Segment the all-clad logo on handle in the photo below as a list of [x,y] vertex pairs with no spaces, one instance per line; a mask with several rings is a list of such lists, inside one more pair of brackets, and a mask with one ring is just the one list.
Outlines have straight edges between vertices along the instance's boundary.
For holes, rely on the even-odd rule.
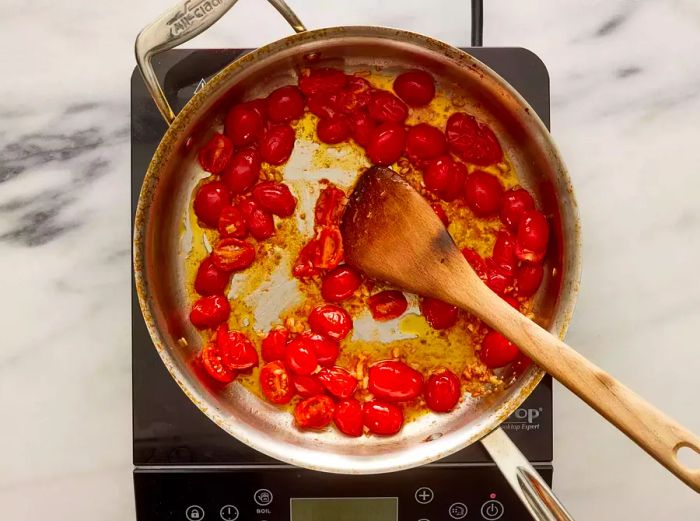
[[177,36],[188,30],[195,20],[202,19],[221,5],[223,0],[188,0],[185,4],[184,10],[180,11],[166,23],[170,28],[170,32],[173,37]]

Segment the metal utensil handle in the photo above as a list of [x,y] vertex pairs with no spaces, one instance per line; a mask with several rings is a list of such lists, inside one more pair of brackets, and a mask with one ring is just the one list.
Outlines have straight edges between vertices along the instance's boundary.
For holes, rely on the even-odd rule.
[[[235,4],[238,0],[184,0],[165,12],[140,32],[136,39],[135,46],[136,60],[149,92],[165,120],[169,125],[175,119],[175,115],[159,83],[151,62],[152,57],[163,51],[171,49],[197,36],[216,22]],[[306,30],[305,26],[283,0],[267,0],[287,21],[297,34]]]
[[502,429],[498,428],[480,440],[481,442],[513,489],[527,508],[534,519],[541,521],[573,521],[572,517],[533,467]]

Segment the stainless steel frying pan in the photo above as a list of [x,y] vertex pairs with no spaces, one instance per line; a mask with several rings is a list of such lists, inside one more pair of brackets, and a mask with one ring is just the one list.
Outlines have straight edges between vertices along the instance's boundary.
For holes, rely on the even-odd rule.
[[458,93],[473,101],[472,109],[496,131],[523,184],[529,189],[552,220],[553,242],[544,282],[535,299],[538,322],[563,337],[573,310],[580,274],[579,223],[576,204],[567,172],[547,129],[522,97],[496,73],[465,52],[428,37],[396,29],[376,27],[339,27],[308,31],[281,0],[270,0],[297,33],[248,53],[223,69],[175,116],[159,85],[150,62],[153,55],[191,39],[219,19],[237,0],[188,0],[176,6],[142,31],[136,42],[136,58],[151,95],[169,126],[149,166],[137,206],[133,243],[135,279],[141,308],[153,342],[169,372],[192,401],[216,424],[244,443],[276,459],[315,470],[353,474],[396,471],[436,461],[480,439],[533,513],[541,519],[569,519],[561,506],[547,492],[546,486],[498,426],[524,401],[545,374],[534,364],[521,375],[503,374],[512,383],[497,393],[465,400],[451,415],[427,415],[406,425],[398,435],[387,438],[348,438],[334,431],[302,432],[292,426],[290,415],[266,403],[235,383],[223,393],[214,393],[201,384],[188,362],[202,345],[200,337],[187,320],[183,245],[180,231],[193,189],[202,175],[195,154],[222,109],[233,100],[244,100],[264,95],[280,85],[296,82],[297,70],[311,62],[357,70],[376,66],[388,72],[418,67],[432,72],[441,90]]

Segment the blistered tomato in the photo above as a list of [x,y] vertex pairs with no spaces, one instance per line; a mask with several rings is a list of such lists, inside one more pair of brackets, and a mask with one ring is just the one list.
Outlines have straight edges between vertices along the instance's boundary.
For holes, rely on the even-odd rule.
[[365,107],[370,101],[372,87],[368,81],[363,78],[355,76],[350,76],[347,80],[347,85],[338,93],[336,105],[341,112],[348,114],[358,111]]
[[402,362],[393,360],[389,360],[376,363],[369,368],[368,390],[377,398],[392,402],[413,400],[421,393],[423,386],[423,378],[421,373]]
[[315,226],[335,226],[339,225],[343,212],[346,201],[345,193],[334,185],[329,185],[321,191],[315,206]]
[[425,123],[422,123],[409,128],[406,139],[406,153],[409,159],[420,159],[425,160],[432,159],[445,154],[447,148],[444,134],[437,128]]
[[367,114],[363,112],[359,112],[350,116],[351,135],[354,141],[361,146],[366,147],[370,143],[374,131],[376,127],[374,120]]
[[252,192],[253,198],[260,207],[270,213],[283,217],[287,217],[293,214],[296,206],[296,200],[287,185],[272,181],[265,181],[256,185]]
[[456,307],[438,299],[426,297],[421,299],[420,306],[421,312],[432,327],[439,330],[448,328],[452,326],[456,323],[458,315],[458,311]]
[[316,129],[319,140],[324,143],[331,144],[335,144],[343,142],[349,139],[351,135],[351,127],[350,123],[346,117],[342,115],[338,115],[328,118],[321,118],[318,123]]
[[486,280],[486,274],[487,270],[485,261],[476,251],[470,248],[466,247],[461,250],[462,254],[476,273],[482,280]]
[[204,296],[218,294],[223,294],[230,279],[230,273],[219,269],[213,261],[211,256],[204,259],[201,263],[196,274],[194,286],[197,293]]
[[277,89],[270,93],[267,99],[267,114],[270,120],[276,122],[288,122],[299,118],[303,115],[305,102],[299,88],[289,85]]
[[251,244],[245,241],[233,238],[227,238],[219,241],[216,245],[212,253],[212,259],[217,268],[223,271],[229,272],[242,270],[250,266],[253,262],[255,258],[255,249]]
[[263,359],[267,362],[278,360],[283,360],[285,356],[286,347],[289,334],[288,330],[282,327],[278,327],[270,331],[263,341],[261,347],[261,352]]
[[353,325],[352,319],[347,311],[337,305],[329,304],[316,307],[310,314],[308,320],[312,330],[327,337],[338,341],[344,339],[352,329]]
[[345,265],[341,265],[331,271],[323,278],[321,292],[324,299],[330,302],[339,302],[348,298],[358,289],[361,283],[361,278],[357,271]]
[[201,185],[197,192],[193,203],[193,207],[196,215],[201,223],[210,228],[217,228],[219,217],[223,209],[231,203],[231,195],[227,187],[221,181],[213,181]]
[[318,395],[306,399],[298,403],[294,411],[294,415],[296,423],[300,428],[309,429],[318,429],[323,428],[330,424],[332,419],[335,405],[332,399],[325,395]]
[[339,346],[337,342],[322,335],[310,331],[306,331],[297,336],[296,340],[301,342],[313,352],[319,365],[326,367],[333,365],[339,356]]
[[280,361],[274,361],[268,363],[262,367],[259,377],[262,391],[268,401],[277,404],[281,404],[288,403],[294,395],[294,390],[291,377],[285,365]]
[[506,272],[510,274],[514,274],[517,264],[517,260],[515,256],[515,241],[513,236],[507,231],[503,230],[498,232],[492,255],[494,262],[502,268]]
[[258,354],[253,344],[243,333],[236,331],[227,331],[225,325],[222,325],[216,336],[216,342],[223,362],[226,367],[230,369],[241,370],[246,370],[258,365]]
[[392,435],[397,433],[401,429],[403,422],[403,414],[400,408],[392,404],[383,402],[378,400],[372,400],[363,404],[362,409],[363,423],[372,433],[382,435]]
[[336,426],[343,434],[355,437],[361,436],[363,431],[362,408],[360,402],[353,398],[341,401],[336,404],[333,419]]
[[517,347],[499,332],[495,331],[491,331],[483,338],[481,349],[479,352],[479,357],[486,366],[492,369],[502,367],[514,361],[519,356],[519,351]]
[[406,311],[408,304],[404,295],[401,291],[395,290],[385,290],[370,296],[368,300],[368,305],[373,318],[380,321],[393,319],[399,317]]
[[448,145],[451,151],[466,162],[477,165],[484,166],[499,162],[503,159],[503,153],[500,145],[493,131],[486,125],[478,122],[472,115],[459,112],[451,115],[447,121],[445,133]]
[[336,93],[342,90],[346,85],[348,81],[348,77],[341,71],[333,68],[315,68],[308,71],[299,81],[299,87],[306,96],[311,96],[323,93]]
[[464,195],[465,201],[469,207],[477,216],[484,217],[498,213],[501,207],[504,189],[499,179],[493,175],[482,171],[476,170],[467,176],[464,185]]
[[337,102],[339,96],[335,93],[324,93],[313,96],[308,99],[308,103],[309,111],[320,118],[325,118],[330,119],[342,115],[338,108]]
[[230,313],[230,304],[227,298],[221,295],[205,296],[200,298],[194,303],[189,317],[191,322],[196,328],[201,329],[214,328],[227,320]]
[[446,228],[449,224],[449,219],[445,211],[440,204],[434,203],[435,204],[431,204],[431,207],[435,213],[442,222]]
[[235,146],[245,146],[253,144],[262,136],[264,128],[264,118],[259,108],[248,103],[243,103],[234,106],[228,113],[225,120],[225,134],[228,136]]
[[444,369],[440,371],[432,374],[428,379],[425,391],[425,397],[426,403],[431,410],[438,412],[447,412],[453,409],[458,402],[461,394],[460,380],[454,373],[447,369]]
[[303,337],[298,337],[287,344],[285,355],[285,361],[287,366],[295,373],[299,375],[309,375],[315,370],[318,364],[316,356],[313,349]]
[[400,74],[394,81],[393,88],[397,95],[406,103],[411,106],[415,107],[427,105],[435,96],[435,84],[431,75],[423,71],[417,70],[413,70]]
[[357,380],[346,369],[337,366],[333,367],[324,367],[317,373],[316,377],[327,390],[334,396],[341,399],[346,399],[353,395],[357,386]]
[[505,269],[492,258],[488,258],[486,261],[486,276],[485,281],[486,285],[496,293],[500,295],[504,295],[512,289],[514,279],[513,278],[513,272]]
[[523,264],[516,272],[515,277],[517,294],[524,298],[528,298],[535,294],[543,279],[544,270],[541,264]]
[[275,234],[275,228],[273,216],[268,212],[262,209],[254,200],[247,199],[239,202],[239,207],[244,216],[247,228],[252,236],[259,241],[264,240]]
[[231,158],[233,153],[233,144],[227,137],[219,133],[215,133],[208,142],[200,149],[198,157],[200,164],[205,171],[215,174],[219,174],[224,169]]
[[527,190],[520,188],[507,190],[504,195],[500,215],[501,220],[511,231],[515,231],[523,214],[527,211],[535,209],[535,204],[533,199]]
[[367,155],[374,164],[381,166],[387,166],[397,161],[401,156],[404,150],[406,137],[406,132],[403,125],[390,121],[380,125],[373,130],[366,148]]
[[289,158],[293,150],[295,139],[295,134],[293,129],[287,125],[282,124],[273,126],[266,131],[262,136],[260,140],[259,151],[263,160],[272,165],[280,165],[286,162]]
[[247,237],[248,231],[244,216],[240,209],[235,206],[226,206],[221,212],[219,217],[218,228],[221,237],[231,237],[239,239],[243,239]]
[[534,209],[523,213],[518,225],[516,236],[515,251],[516,256],[521,260],[526,262],[537,263],[541,262],[544,258],[547,250],[549,235],[549,225],[544,215]]
[[462,194],[464,183],[467,176],[467,170],[464,164],[457,162],[446,156],[442,156],[429,162],[423,173],[423,180],[427,189],[435,193],[442,199],[446,201],[451,201],[458,197]]
[[293,378],[293,382],[296,394],[304,398],[307,398],[324,393],[325,389],[318,379],[312,375],[297,375]]
[[408,109],[405,103],[389,92],[381,90],[375,90],[371,95],[368,107],[368,114],[375,120],[382,123],[386,122],[403,123],[408,115]]
[[230,190],[232,194],[242,194],[248,192],[255,184],[258,180],[260,174],[261,164],[260,154],[254,149],[247,148],[236,152],[231,160],[223,172],[221,178],[224,183]]

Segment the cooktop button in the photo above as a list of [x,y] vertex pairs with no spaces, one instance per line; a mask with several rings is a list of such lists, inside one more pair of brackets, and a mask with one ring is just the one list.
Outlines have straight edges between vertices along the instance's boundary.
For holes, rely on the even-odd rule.
[[195,505],[191,505],[186,509],[185,514],[187,521],[199,521],[205,518],[205,514],[204,510],[201,506]]
[[420,504],[428,504],[434,499],[434,494],[432,490],[428,487],[419,487],[415,492],[414,496],[416,501]]
[[236,506],[232,505],[226,505],[221,508],[220,512],[220,516],[223,521],[236,521],[239,516],[239,512]]
[[501,518],[504,512],[504,508],[502,503],[494,499],[486,501],[481,508],[481,512],[482,518],[488,521],[493,521],[497,520]]
[[254,497],[254,501],[260,506],[266,506],[271,504],[273,500],[273,496],[271,492],[267,489],[260,489],[255,492]]
[[449,507],[448,512],[452,519],[459,520],[465,518],[468,512],[467,506],[463,503],[454,503]]

